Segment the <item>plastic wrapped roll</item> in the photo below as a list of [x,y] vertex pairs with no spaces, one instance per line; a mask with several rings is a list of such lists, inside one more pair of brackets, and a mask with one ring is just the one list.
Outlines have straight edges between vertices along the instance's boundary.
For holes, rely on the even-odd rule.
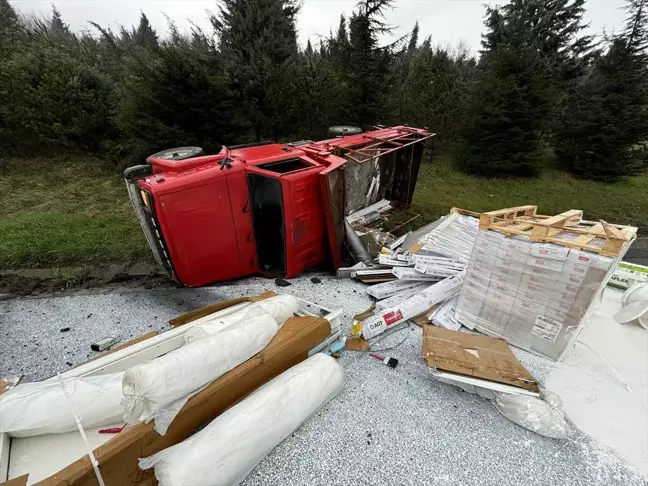
[[[0,433],[5,432],[16,437],[25,437],[45,434],[70,432],[78,429],[68,401],[58,380],[52,381],[21,384],[0,395]],[[121,422],[124,410],[120,403],[122,396],[122,382],[123,372],[64,380],[64,384],[75,412],[80,417],[83,428],[91,428]]]
[[124,420],[131,424],[140,421],[149,421],[155,417],[161,409],[179,399],[187,397],[264,349],[278,331],[278,327],[273,317],[266,313],[249,319],[236,326],[226,328],[209,337],[192,342],[155,359],[135,366],[125,372],[123,380],[123,404],[125,411]]
[[270,314],[275,320],[279,327],[299,309],[299,305],[297,301],[293,296],[287,295],[278,295],[254,303],[243,309],[234,313],[210,321],[195,325],[188,329],[185,335],[185,342],[189,343],[194,341],[214,334],[232,325],[266,313]]
[[183,442],[144,459],[140,459],[140,467],[145,470],[155,466],[155,474],[161,486],[222,486],[239,484],[270,451],[279,444],[313,414],[341,391],[344,383],[344,370],[332,357],[317,353],[305,361],[291,368],[267,383],[243,400],[212,421],[207,427]]

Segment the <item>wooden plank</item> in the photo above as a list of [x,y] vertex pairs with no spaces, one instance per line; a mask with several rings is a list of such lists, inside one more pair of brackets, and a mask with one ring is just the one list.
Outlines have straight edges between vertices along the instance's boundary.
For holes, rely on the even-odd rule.
[[601,223],[606,234],[608,238],[626,241],[626,237],[621,230],[608,223],[601,219],[600,223]]
[[169,324],[175,327],[176,326],[183,325],[208,315],[240,303],[247,302],[254,302],[277,295],[276,292],[269,291],[261,294],[257,297],[242,297],[219,302],[191,311],[176,318],[169,320]]
[[564,227],[568,221],[573,221],[577,217],[579,222],[582,217],[583,211],[573,209],[551,217],[535,223],[543,226]]
[[586,234],[585,234],[578,236],[574,241],[573,239],[573,244],[580,245],[585,245],[589,244],[592,240],[596,238],[596,235]]
[[481,217],[480,216],[480,213],[455,207],[454,207],[449,211],[452,213],[458,213],[463,215],[470,216],[477,218]]
[[480,223],[479,225],[480,229],[487,229],[497,218],[506,219],[514,219],[517,215],[517,213],[522,213],[526,216],[533,217],[537,210],[537,206],[519,206],[483,213],[480,216]]
[[[143,485],[157,486],[153,469],[143,471],[138,468],[138,458],[146,457],[185,440],[202,424],[214,418],[270,379],[307,358],[309,350],[325,341],[332,331],[326,318],[312,317],[290,317],[265,349],[256,355],[213,382],[187,402],[170,426],[166,434],[162,437],[155,431],[153,422],[129,427],[93,451],[98,461],[106,486]],[[97,486],[97,480],[88,458],[84,456],[57,473],[37,483],[38,486]]]

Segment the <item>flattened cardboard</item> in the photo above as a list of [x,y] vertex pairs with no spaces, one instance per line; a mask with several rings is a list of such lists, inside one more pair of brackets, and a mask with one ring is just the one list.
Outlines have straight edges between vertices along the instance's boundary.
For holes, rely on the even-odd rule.
[[356,338],[350,337],[345,340],[345,349],[355,351],[363,351],[369,349],[369,343],[361,337]]
[[433,326],[423,326],[423,357],[428,366],[440,370],[502,383],[535,392],[540,392],[537,384],[532,376],[517,360],[506,342],[501,339],[449,330]]
[[28,479],[28,475],[24,475],[19,477],[9,480],[6,482],[0,483],[4,486],[27,486]]
[[[138,458],[146,457],[185,440],[202,424],[216,417],[264,383],[308,357],[309,350],[326,340],[331,331],[329,322],[322,317],[290,317],[265,349],[259,353],[213,382],[187,402],[170,426],[166,434],[162,437],[155,431],[153,422],[127,427],[124,431],[93,451],[96,458],[106,486],[122,486],[126,485],[157,486],[153,468],[144,472],[138,468]],[[37,483],[36,486],[97,486],[97,480],[88,458],[84,456],[57,473]],[[240,302],[245,300],[233,299]]]

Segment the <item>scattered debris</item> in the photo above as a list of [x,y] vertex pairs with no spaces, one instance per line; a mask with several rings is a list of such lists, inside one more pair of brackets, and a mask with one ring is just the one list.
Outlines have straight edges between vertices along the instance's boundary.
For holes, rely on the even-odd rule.
[[64,327],[66,328],[61,328],[60,331],[62,333],[69,332],[71,328],[69,327]]
[[17,375],[12,375],[0,378],[0,395],[9,390],[15,387],[19,383],[22,378],[22,373]]
[[314,277],[313,277],[310,279],[313,284],[318,284],[322,282],[320,278]]
[[383,356],[383,355],[372,353],[370,353],[370,356],[379,360],[384,364],[392,368],[395,368],[398,364],[398,360],[394,358],[388,357]]
[[369,342],[364,339],[360,337],[354,338],[356,337],[349,337],[345,339],[345,349],[349,350],[358,351],[365,351],[369,349]]
[[275,284],[280,287],[287,287],[292,285],[290,282],[284,279],[280,278],[276,278],[275,280]]
[[105,350],[109,348],[118,343],[122,339],[118,336],[116,337],[108,337],[91,344],[91,349],[96,352],[100,352]]

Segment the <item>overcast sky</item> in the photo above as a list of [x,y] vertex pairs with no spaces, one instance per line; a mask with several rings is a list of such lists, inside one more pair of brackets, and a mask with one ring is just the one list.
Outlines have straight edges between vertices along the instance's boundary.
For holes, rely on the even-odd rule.
[[[151,22],[161,35],[167,31],[164,13],[173,19],[181,30],[188,30],[192,22],[206,29],[210,28],[204,11],[216,9],[216,0],[9,0],[22,13],[36,13],[48,15],[52,4],[56,5],[66,22],[76,31],[88,28],[87,21],[91,20],[114,29],[120,25],[129,26],[137,22],[140,11],[144,11]],[[420,24],[421,38],[431,34],[434,43],[456,45],[462,41],[473,50],[478,50],[486,4],[502,4],[506,1],[490,0],[395,0],[393,9],[386,13],[386,21],[395,28],[393,39],[409,32],[416,21]],[[350,14],[358,0],[304,0],[298,19],[299,39],[303,46],[309,38],[315,43],[320,36],[327,36],[331,29],[335,30],[341,13]],[[585,20],[591,24],[590,30],[594,33],[618,31],[622,28],[624,17],[623,0],[587,0]]]

